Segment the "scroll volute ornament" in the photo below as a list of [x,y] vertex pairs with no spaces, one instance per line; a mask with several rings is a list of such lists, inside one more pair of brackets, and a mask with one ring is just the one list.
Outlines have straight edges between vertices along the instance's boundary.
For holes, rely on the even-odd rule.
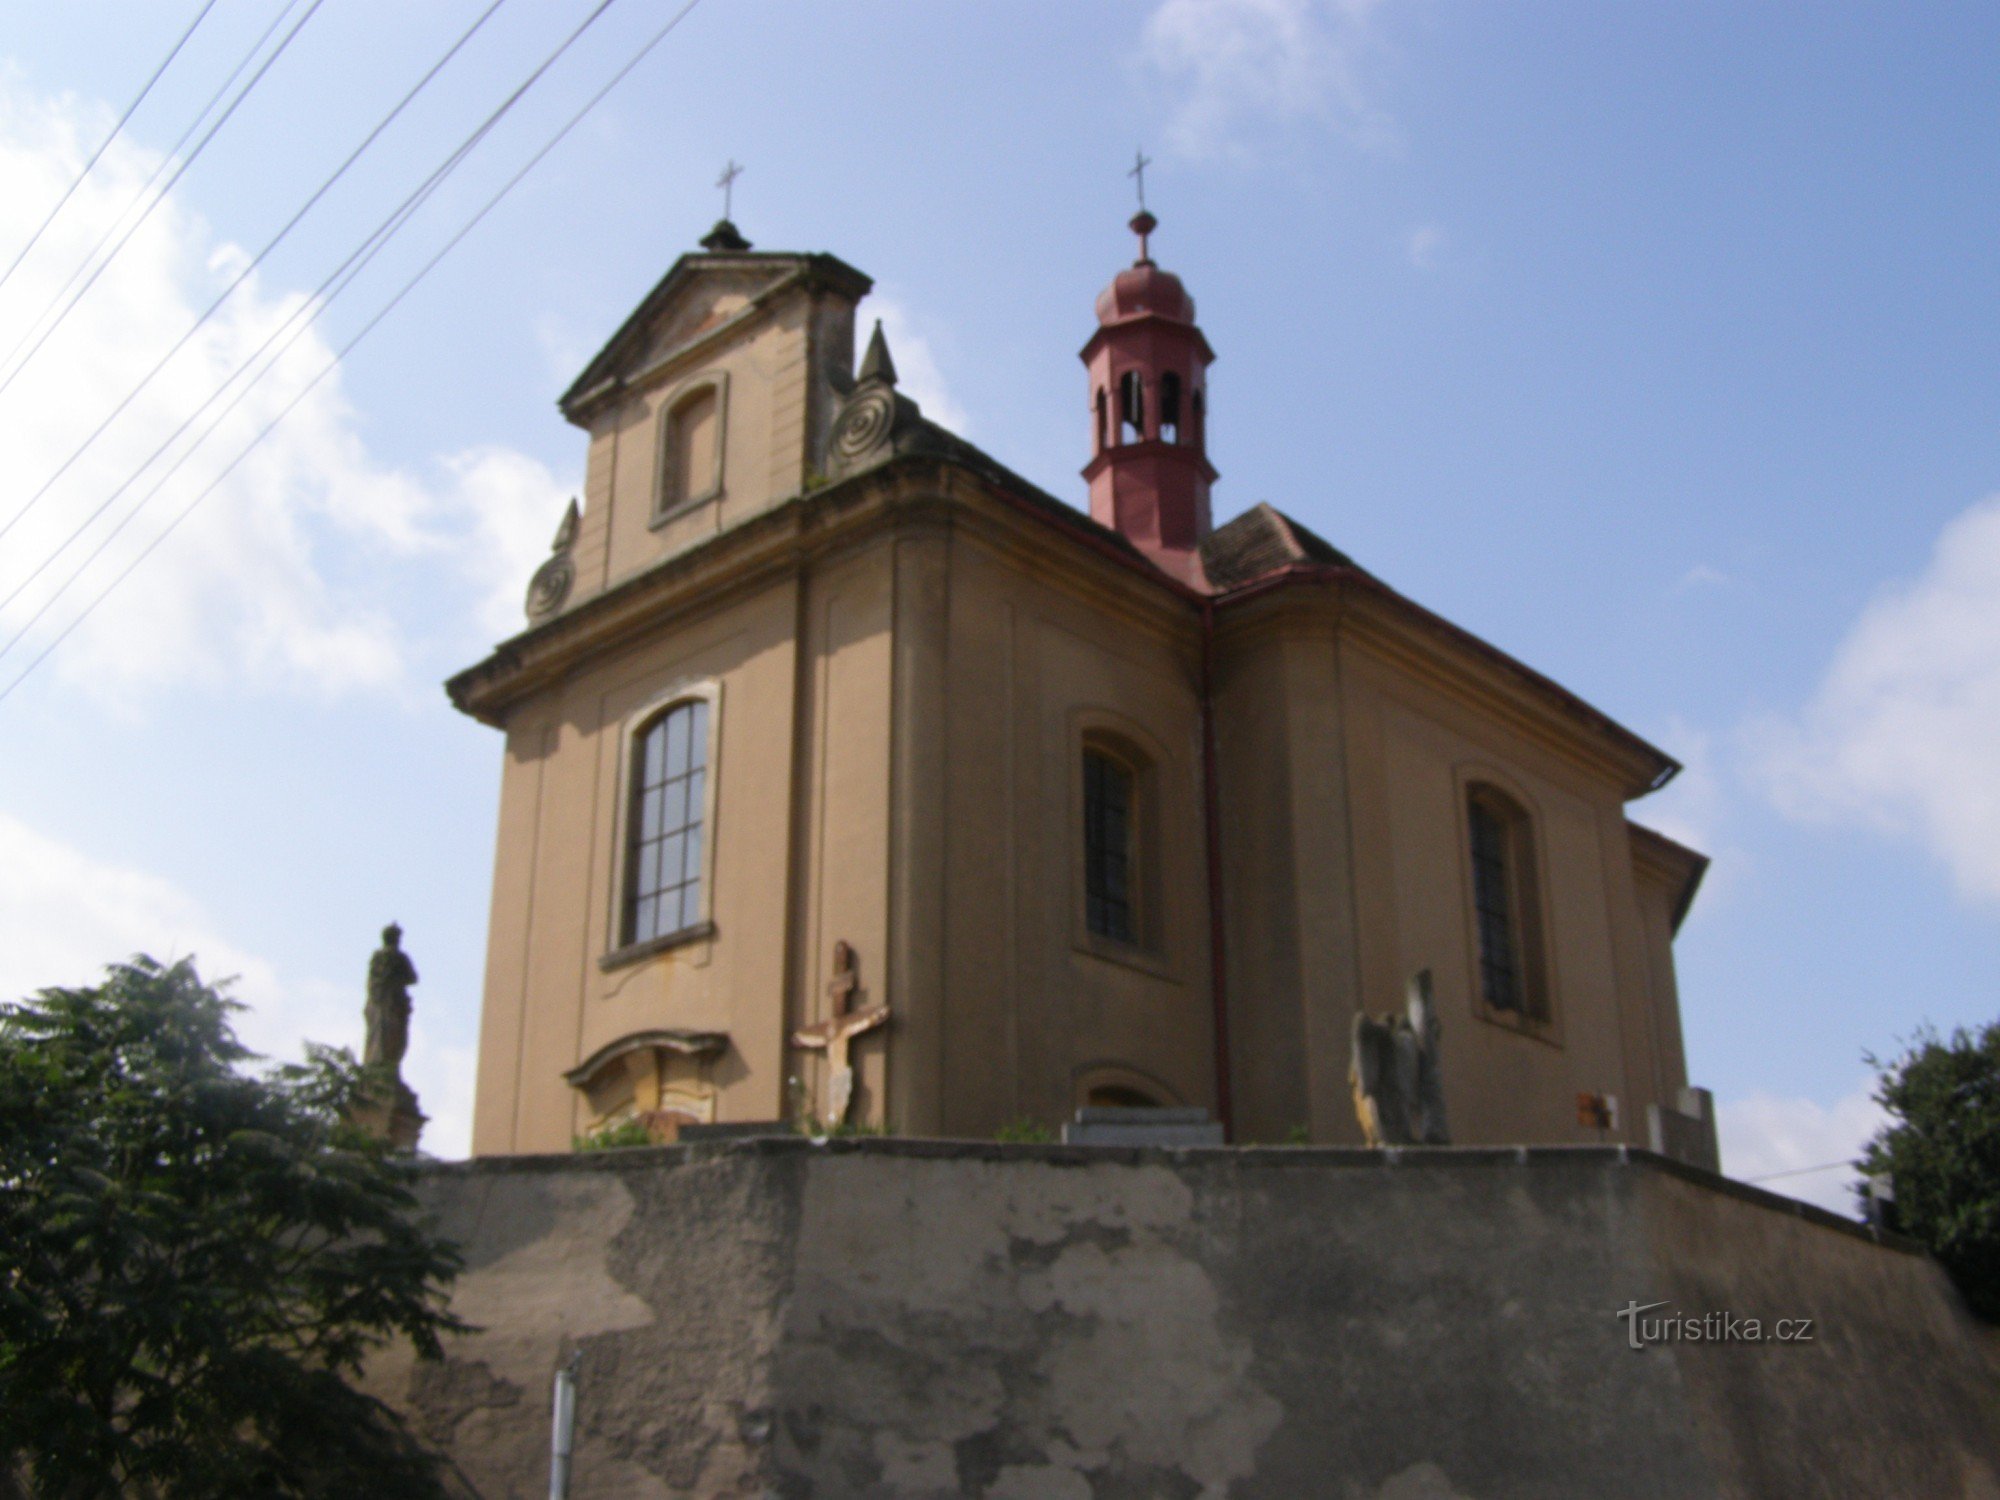
[[833,422],[826,454],[829,471],[837,477],[865,468],[882,457],[891,447],[899,428],[917,415],[917,407],[895,390],[897,375],[879,319],[853,384]]
[[572,497],[552,542],[552,556],[537,569],[531,580],[526,596],[525,611],[530,620],[538,620],[556,612],[567,599],[574,583],[575,571],[571,554],[580,526],[580,507],[578,499]]

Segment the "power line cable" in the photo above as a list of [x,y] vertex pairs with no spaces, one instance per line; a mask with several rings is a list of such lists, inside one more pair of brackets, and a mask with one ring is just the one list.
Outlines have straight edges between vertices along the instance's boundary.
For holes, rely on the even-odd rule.
[[1747,1184],[1756,1184],[1791,1177],[1811,1174],[1841,1168],[1858,1169],[1858,1164],[1850,1159],[1812,1166],[1790,1169],[1749,1178],[1741,1179]]
[[[10,361],[22,349],[40,325],[59,306],[133,212],[141,205],[169,167],[181,160],[180,153],[300,1],[286,0],[262,33],[191,120],[170,148],[161,156],[146,179],[114,217],[57,292],[29,322],[27,328],[5,358]],[[165,189],[144,211],[148,215],[165,196]]]
[[[34,337],[34,342],[0,381],[0,395],[4,393],[13,383],[88,292],[105,270],[110,266],[133,236],[165,199],[167,195],[262,79],[321,6],[325,0],[309,0],[305,12],[286,34],[203,135],[189,156],[177,164],[165,183],[118,240],[89,273],[70,296],[70,287],[76,285],[76,272],[54,300],[60,303],[65,296],[69,297],[51,322],[35,338],[32,323],[29,332],[6,357],[8,361],[13,361],[29,337]],[[280,14],[279,21],[290,11],[296,0],[292,0]],[[94,257],[105,241],[100,239],[98,246],[90,254]],[[49,314],[46,307],[36,322]],[[267,37],[279,22],[274,22],[272,28],[265,33]],[[255,48],[245,58],[256,55]],[[238,73],[244,64],[239,64]],[[262,45],[261,37],[258,46]]]
[[686,0],[671,18],[431,257],[237,455],[195,495],[149,543],[127,563],[23,670],[0,691],[0,702],[4,702],[187,517],[281,424],[295,407],[349,355],[509,193],[671,33],[701,1]]
[[[401,228],[437,187],[457,169],[494,127],[615,0],[601,0],[587,16],[373,231],[319,284],[301,308],[268,334],[263,342],[234,369],[196,410],[181,421],[150,455],[0,601],[0,610],[12,602],[158,461],[273,345],[303,313],[306,320],[287,336],[284,349],[320,317],[366,264]],[[97,546],[0,650],[3,657],[102,551],[192,453],[192,446]],[[248,390],[247,386],[194,441],[197,448]],[[250,380],[252,384],[275,364],[275,358]]]
[[[332,296],[317,303],[310,299],[268,335],[263,344],[207,398],[71,536],[0,604],[4,608],[122,494],[139,480],[204,413],[235,386],[235,392],[210,421],[156,478],[134,506],[121,516],[59,585],[35,609],[12,636],[0,645],[2,659],[44,618],[67,591],[141,513],[307,331]],[[442,177],[429,180],[397,216],[389,232],[376,237],[344,265],[331,295],[337,296],[367,265],[442,181]],[[238,379],[268,352],[270,357],[239,386]],[[300,398],[322,378],[318,376],[300,392]],[[249,446],[254,447],[265,434],[260,432]],[[248,455],[247,447],[236,462]],[[296,400],[283,410],[287,414]]]
[[312,296],[253,351],[75,530],[0,602],[3,610],[74,542],[202,417],[283,336],[284,342],[147,491],[0,648],[0,657],[12,650],[189,459],[290,347],[339,295],[524,94],[614,1],[603,0],[417,189],[319,285]]
[[4,286],[49,228],[130,120],[133,115],[218,1],[207,0],[123,113],[111,130],[5,270],[0,272],[0,289]]
[[[97,426],[4,524],[0,524],[0,539],[5,537],[104,433],[238,289],[418,95],[487,22],[506,0],[493,0],[487,8],[319,186],[289,220],[239,272],[161,358]],[[51,554],[34,572],[39,573],[57,554]]]

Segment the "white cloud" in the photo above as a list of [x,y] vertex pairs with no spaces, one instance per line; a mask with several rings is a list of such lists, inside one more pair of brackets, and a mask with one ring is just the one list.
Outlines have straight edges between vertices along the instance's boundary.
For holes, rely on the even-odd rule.
[[1733,582],[1731,575],[1707,563],[1697,563],[1686,571],[1675,583],[1669,592],[1680,593],[1694,590],[1724,587]]
[[[867,303],[864,311],[881,320],[897,374],[898,389],[919,405],[924,415],[959,436],[970,436],[970,420],[965,410],[951,395],[931,342],[903,303],[878,291]],[[866,349],[867,333],[863,332],[857,341],[861,349]]]
[[1405,257],[1414,268],[1427,271],[1435,269],[1447,243],[1447,238],[1443,230],[1435,225],[1426,224],[1413,229],[1405,239]]
[[2000,495],[1970,507],[1944,528],[1927,569],[1914,580],[1891,588],[1866,608],[1841,645],[1813,700],[1793,719],[1756,725],[1750,737],[1762,778],[1779,809],[1801,820],[1850,820],[1916,839],[1944,862],[1964,894],[2000,901]]
[[[1856,1209],[1851,1188],[1858,1174],[1845,1165],[1826,1170],[1800,1171],[1853,1160],[1888,1117],[1870,1094],[1871,1085],[1863,1084],[1828,1106],[1803,1098],[1784,1098],[1762,1093],[1717,1105],[1718,1130],[1724,1171],[1742,1182],[1765,1178],[1758,1186],[1853,1216]],[[1774,1173],[1797,1174],[1769,1178]]]
[[[298,1060],[306,1039],[358,1050],[362,1037],[360,974],[351,988],[317,979],[282,975],[273,964],[227,940],[193,897],[157,874],[92,858],[0,811],[0,913],[4,913],[4,941],[0,941],[0,1000],[23,999],[46,987],[96,984],[106,963],[144,952],[165,962],[192,955],[204,980],[235,979],[228,993],[249,1008],[232,1023],[247,1047],[275,1061]],[[419,1011],[404,1072],[433,1118],[424,1135],[423,1149],[440,1156],[463,1156],[470,1150],[472,1048],[430,1038]]]
[[602,336],[595,339],[570,319],[554,313],[544,313],[535,320],[533,329],[535,340],[545,360],[545,375],[556,390],[566,389],[603,345]]
[[18,998],[45,986],[95,983],[105,962],[143,951],[165,960],[195,953],[205,976],[239,975],[238,998],[269,1004],[275,1017],[282,987],[268,964],[224,941],[215,933],[197,904],[170,882],[145,872],[96,861],[0,812],[0,911],[6,912],[6,941],[0,944],[0,997]]
[[1315,121],[1339,130],[1357,144],[1378,149],[1394,142],[1394,130],[1387,116],[1369,99],[1361,80],[1361,61],[1372,43],[1370,23],[1382,0],[1164,0],[1147,20],[1142,41],[1142,60],[1174,93],[1167,138],[1172,149],[1195,160],[1226,156],[1242,150],[1242,133],[1259,122]]
[[[113,702],[190,680],[334,693],[402,685],[420,608],[496,632],[519,628],[519,595],[559,516],[566,488],[536,460],[498,449],[446,457],[422,477],[383,464],[370,454],[336,372],[324,380],[50,660],[50,671]],[[245,264],[245,251],[219,239],[198,215],[171,197],[149,219],[0,401],[9,461],[0,471],[0,523],[13,516]],[[252,276],[0,545],[0,597],[10,593],[304,302],[302,297]],[[20,669],[327,364],[333,353],[315,329],[302,337],[39,626],[0,662],[0,683]],[[36,98],[0,79],[0,248],[20,245],[82,164],[82,145],[110,127],[102,110]],[[0,376],[14,347],[152,170],[156,155],[122,140],[110,150],[0,295]],[[156,468],[0,613],[0,641],[13,635],[119,518],[153,487]]]

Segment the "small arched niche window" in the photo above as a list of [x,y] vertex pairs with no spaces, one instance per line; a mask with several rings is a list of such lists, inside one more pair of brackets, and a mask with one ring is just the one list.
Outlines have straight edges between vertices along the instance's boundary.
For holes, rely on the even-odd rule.
[[1178,444],[1181,440],[1181,423],[1182,387],[1180,374],[1168,372],[1161,376],[1159,394],[1159,436],[1164,441]]
[[702,921],[703,844],[707,784],[710,704],[702,697],[671,704],[634,737],[627,823],[625,895],[621,938],[625,945],[648,943],[694,927]]
[[1143,379],[1137,370],[1126,370],[1119,379],[1120,407],[1119,442],[1123,444],[1142,440],[1145,434]]
[[1073,1088],[1076,1105],[1087,1108],[1142,1109],[1170,1108],[1181,1105],[1182,1099],[1161,1080],[1121,1062],[1101,1061],[1078,1069],[1074,1076]]
[[1161,1107],[1158,1099],[1148,1092],[1125,1084],[1109,1083],[1089,1088],[1085,1101],[1086,1107],[1107,1108],[1136,1108],[1151,1109]]
[[1100,387],[1097,391],[1095,401],[1095,451],[1102,452],[1108,444],[1108,392]]
[[1466,808],[1481,999],[1485,1010],[1492,1018],[1533,1026],[1545,1026],[1550,1019],[1533,825],[1528,813],[1510,795],[1487,783],[1474,783],[1466,791]]
[[676,395],[661,415],[659,434],[660,469],[655,517],[660,520],[714,497],[722,489],[724,401],[727,382],[716,376]]
[[1195,446],[1200,447],[1203,441],[1203,428],[1205,412],[1205,396],[1203,391],[1198,387],[1190,393],[1190,413],[1191,417],[1189,439]]

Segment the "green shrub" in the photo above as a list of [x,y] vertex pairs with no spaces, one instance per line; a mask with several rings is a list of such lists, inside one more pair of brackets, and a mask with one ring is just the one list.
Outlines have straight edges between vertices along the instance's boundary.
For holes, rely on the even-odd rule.
[[1058,1138],[1057,1132],[1041,1122],[1025,1117],[1021,1117],[1002,1125],[996,1133],[995,1140],[1001,1143],[1044,1144],[1055,1142]]
[[1924,1244],[1954,1279],[1972,1310],[1989,1321],[2000,1322],[2000,1021],[1971,1034],[1961,1027],[1945,1039],[1933,1031],[1921,1032],[1908,1052],[1885,1066],[1872,1056],[1868,1062],[1882,1070],[1874,1096],[1893,1119],[1869,1144],[1859,1165],[1866,1174],[1889,1173],[1894,1193],[1893,1226]]

